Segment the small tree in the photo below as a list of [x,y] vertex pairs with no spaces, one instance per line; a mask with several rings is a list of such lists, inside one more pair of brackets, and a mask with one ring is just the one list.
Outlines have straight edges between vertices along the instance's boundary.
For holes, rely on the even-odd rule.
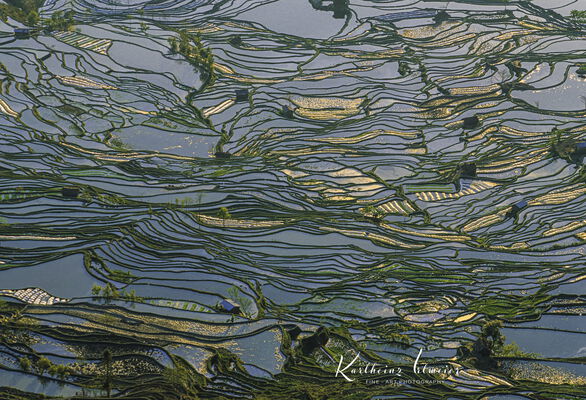
[[107,348],[103,353],[103,362],[105,365],[106,373],[104,383],[104,388],[107,392],[107,397],[110,397],[112,386],[112,374],[111,370],[112,358],[112,354]]
[[59,370],[57,365],[53,364],[48,368],[48,371],[49,375],[53,376],[57,376]]
[[217,214],[218,218],[220,218],[224,220],[226,219],[230,219],[231,217],[231,215],[229,211],[226,207],[221,207],[218,212]]
[[48,369],[50,368],[52,364],[50,360],[43,356],[41,357],[40,357],[36,364],[37,369],[41,375]]
[[34,11],[31,11],[27,16],[27,21],[28,25],[33,26],[37,25],[39,21],[39,16],[38,12]]
[[501,353],[504,345],[505,339],[501,332],[502,324],[499,320],[493,320],[483,324],[480,334],[474,342],[460,347],[458,353],[461,358],[471,360],[478,369],[495,369],[499,367],[499,362],[494,358],[497,354]]
[[67,376],[71,374],[71,372],[72,372],[70,368],[64,365],[59,365],[57,368],[57,374],[59,377],[59,378],[63,379]]
[[500,331],[502,327],[502,323],[497,320],[493,320],[485,323],[482,327],[480,339],[492,355],[499,349],[504,345],[505,338]]
[[189,40],[187,34],[183,33],[185,32],[180,32],[179,51],[181,53],[185,55],[189,50],[190,46],[189,45]]
[[108,299],[116,299],[120,297],[120,294],[117,288],[109,282],[108,282],[104,288],[103,289],[103,295]]
[[177,39],[178,38],[172,37],[169,40],[170,45],[172,54],[173,53],[177,53],[179,50],[179,45]]
[[92,293],[94,296],[98,296],[101,292],[102,291],[102,287],[96,284],[94,284],[91,289]]
[[144,300],[145,299],[137,295],[135,290],[133,289],[129,291],[131,292],[126,293],[125,297],[127,301],[132,302],[143,302]]
[[25,357],[20,357],[19,360],[20,367],[25,371],[29,371],[31,367],[31,362],[29,358]]

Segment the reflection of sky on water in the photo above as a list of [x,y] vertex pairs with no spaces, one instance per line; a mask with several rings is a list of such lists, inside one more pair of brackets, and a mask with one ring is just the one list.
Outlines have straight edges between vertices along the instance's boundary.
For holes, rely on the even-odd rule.
[[[161,319],[142,322],[158,335],[177,329],[182,339],[215,344],[240,354],[252,376],[278,373],[283,365],[277,323],[302,324],[307,333],[322,325],[350,325],[352,334],[380,356],[398,360],[425,346],[429,357],[453,358],[461,342],[471,341],[481,322],[497,316],[507,320],[505,335],[524,350],[548,356],[571,357],[583,355],[581,317],[577,312],[564,319],[544,314],[547,308],[563,309],[565,297],[584,293],[584,191],[580,167],[549,152],[552,128],[567,128],[571,136],[583,141],[584,80],[576,76],[574,64],[584,57],[583,37],[570,35],[560,20],[554,34],[531,25],[543,18],[520,3],[479,4],[453,0],[447,9],[452,18],[441,24],[415,13],[380,21],[369,17],[446,7],[447,2],[351,2],[348,22],[300,0],[223,2],[217,9],[188,1],[151,3],[161,8],[155,21],[174,20],[173,28],[150,25],[148,9],[143,16],[78,25],[86,37],[114,41],[106,56],[47,35],[0,45],[1,60],[11,75],[3,73],[1,98],[14,112],[0,115],[3,131],[0,196],[11,236],[40,231],[46,240],[3,240],[0,259],[9,269],[0,272],[3,285],[14,287],[40,286],[57,297],[86,297],[84,309],[57,308],[50,323],[103,324],[141,332],[124,324],[144,313]],[[213,49],[217,81],[202,91],[198,70],[167,49],[167,39],[180,27],[201,33],[205,45]],[[92,283],[127,285],[152,303],[132,304],[118,299],[112,309],[89,297]],[[216,302],[231,295],[233,301],[252,301],[251,314],[265,316],[256,322],[218,312]],[[170,346],[169,352],[187,357],[200,367],[209,350]],[[414,346],[404,351],[387,339],[400,326]],[[460,162],[476,162],[478,177],[455,178]],[[63,198],[58,191],[64,184],[81,187],[85,199]],[[61,76],[91,79],[98,87],[62,83]],[[140,1],[119,1],[116,10],[131,13]],[[527,202],[515,218],[505,217],[513,202]],[[107,3],[78,2],[79,10],[107,7]],[[462,118],[479,116],[478,126],[463,128]],[[384,212],[379,221],[366,213],[368,205]],[[237,89],[248,89],[246,101],[233,101]],[[60,245],[48,235],[75,236]],[[128,282],[117,281],[115,272],[133,274]],[[231,158],[213,158],[215,150],[232,153]],[[229,208],[230,218],[218,216],[219,207]],[[552,327],[580,331],[559,335]],[[582,8],[582,0],[561,9]],[[97,254],[104,262],[84,263]],[[282,106],[292,107],[291,115],[282,114]],[[30,382],[10,383],[24,389]]]
[[[259,23],[271,30],[277,32],[296,36],[325,39],[335,35],[344,27],[345,19],[334,19],[331,11],[315,10],[308,1],[290,0],[279,0],[259,7],[255,8],[240,15],[240,18]],[[350,25],[357,23],[351,21]]]

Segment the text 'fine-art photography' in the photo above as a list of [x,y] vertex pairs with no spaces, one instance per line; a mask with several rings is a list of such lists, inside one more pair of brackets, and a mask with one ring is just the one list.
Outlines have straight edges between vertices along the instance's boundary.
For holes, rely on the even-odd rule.
[[0,400],[586,400],[586,0],[0,0]]

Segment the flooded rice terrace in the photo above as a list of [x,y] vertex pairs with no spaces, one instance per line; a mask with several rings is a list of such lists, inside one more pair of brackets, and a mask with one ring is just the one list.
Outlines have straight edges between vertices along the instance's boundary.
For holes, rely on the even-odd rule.
[[586,148],[586,14],[586,2],[470,0],[446,1],[210,0],[48,0],[40,5],[38,26],[73,9],[73,26],[31,30],[8,13],[0,28],[0,399],[39,399],[43,397],[157,399],[583,399],[586,385],[586,216],[586,174],[582,163]]

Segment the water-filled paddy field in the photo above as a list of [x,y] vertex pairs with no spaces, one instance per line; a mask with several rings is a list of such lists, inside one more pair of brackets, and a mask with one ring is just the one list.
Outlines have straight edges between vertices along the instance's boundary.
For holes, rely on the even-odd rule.
[[[39,11],[42,20],[60,11],[74,10],[75,25],[70,29],[15,35],[13,29],[24,26],[10,17],[0,24],[0,399],[74,398],[191,399],[586,399],[586,178],[583,154],[586,150],[586,19],[572,17],[572,10],[586,10],[586,2],[471,0],[440,1],[200,0],[46,0]],[[171,47],[173,37],[210,50],[214,61],[196,62]],[[421,370],[425,363],[442,371]]]

